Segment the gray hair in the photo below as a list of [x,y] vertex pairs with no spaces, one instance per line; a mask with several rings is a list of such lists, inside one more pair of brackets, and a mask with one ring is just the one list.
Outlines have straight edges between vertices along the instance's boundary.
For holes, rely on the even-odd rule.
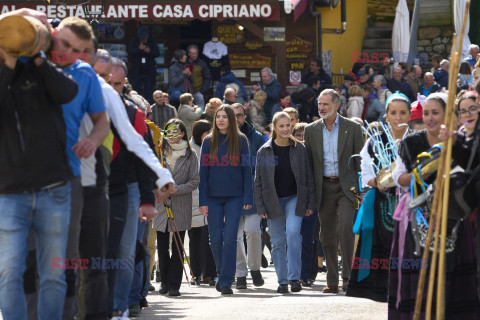
[[322,91],[319,96],[330,95],[333,103],[335,104],[339,104],[340,102],[340,95],[333,89],[326,89]]
[[126,65],[124,61],[118,58],[114,57],[112,57],[112,68],[122,68],[125,74],[125,78],[127,76],[128,72],[128,70]]
[[112,63],[112,58],[110,54],[107,50],[102,49],[98,49],[96,52],[96,58],[95,63],[99,62],[108,63]]
[[154,95],[159,93],[163,95],[163,92],[160,90],[156,90],[153,92],[153,96],[156,96]]
[[447,59],[443,59],[439,64],[440,67],[444,66],[448,66],[449,65],[449,61]]
[[476,49],[478,52],[480,50],[478,45],[474,44],[471,44],[469,47],[469,51],[473,49]]
[[196,49],[198,53],[199,51],[199,50],[198,46],[194,44],[190,44],[187,48],[187,53],[192,49]]
[[385,77],[382,75],[377,75],[374,77],[374,81],[375,80],[380,82],[382,86],[386,86],[387,82]]
[[424,78],[428,76],[433,76],[433,73],[429,72],[427,72],[424,74]]
[[267,72],[269,76],[270,75],[272,78],[274,75],[274,74],[271,68],[266,67],[262,69],[261,72],[262,73]]

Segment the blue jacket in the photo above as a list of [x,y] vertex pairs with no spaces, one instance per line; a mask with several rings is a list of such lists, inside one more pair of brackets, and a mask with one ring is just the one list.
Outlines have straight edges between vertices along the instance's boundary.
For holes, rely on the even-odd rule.
[[268,84],[262,84],[262,90],[267,94],[267,98],[265,103],[264,104],[263,108],[267,117],[267,119],[271,119],[272,115],[271,111],[273,107],[279,100],[282,88],[280,83],[274,78],[273,78],[271,82]]
[[240,88],[244,101],[247,101],[247,92],[242,82],[238,80],[235,76],[231,71],[227,71],[224,75],[222,75],[215,91],[215,97],[219,98],[219,99],[223,100],[223,96],[225,91],[226,86],[231,83],[233,83],[237,84]]
[[226,134],[220,134],[220,143],[216,158],[210,158],[211,135],[207,136],[204,140],[201,147],[199,197],[199,206],[208,206],[208,197],[243,197],[244,201],[244,205],[253,205],[253,184],[250,161],[249,161],[249,149],[248,142],[242,135],[241,140],[241,147],[239,165],[232,165],[227,156],[228,143]]
[[439,87],[445,87],[447,90],[448,88],[448,82],[449,74],[446,70],[440,69],[439,69],[434,72],[434,78],[436,82],[441,86]]
[[[253,188],[253,182],[255,174],[256,157],[258,150],[262,147],[265,142],[263,135],[256,130],[255,130],[254,126],[246,122],[245,122],[242,128],[241,127],[241,132],[245,134],[249,142],[250,161],[252,174],[252,190]],[[254,203],[251,209],[244,211],[245,214],[250,214],[257,213],[256,207]]]

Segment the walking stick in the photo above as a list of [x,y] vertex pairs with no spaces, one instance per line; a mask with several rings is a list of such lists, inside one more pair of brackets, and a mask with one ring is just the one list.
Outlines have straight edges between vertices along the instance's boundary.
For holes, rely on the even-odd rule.
[[[173,238],[177,249],[178,255],[186,277],[187,282],[189,282],[189,278],[182,257],[182,252],[187,262],[192,280],[196,279],[193,274],[189,259],[187,255],[180,235],[177,227],[175,221],[171,208],[166,200],[164,199],[163,204],[169,225],[173,233]],[[160,136],[159,145],[158,143],[159,153],[160,157],[162,166],[165,167],[163,153],[161,146],[161,143],[163,139],[163,135],[164,131],[162,131],[162,135]]]
[[[452,156],[453,139],[447,139],[446,161],[445,184],[444,188],[442,220],[440,244],[439,267],[439,275],[437,296],[436,313],[438,319],[445,319],[445,310],[444,301],[445,297],[446,265],[446,239],[447,231],[448,209],[450,186],[450,172],[451,168],[450,164]],[[452,67],[453,71],[449,85],[449,98],[447,108],[447,127],[449,132],[453,131],[455,117],[454,113],[455,103],[455,92],[453,89],[456,85],[456,77],[453,77],[458,74],[461,55],[466,27],[466,23],[469,11],[470,4],[470,0],[468,0],[466,4],[464,14],[461,32],[457,51],[454,57],[454,63]]]
[[[428,258],[433,230],[436,227],[434,249],[432,256],[432,262],[430,270],[429,285],[427,300],[426,315],[427,320],[431,319],[431,311],[435,278],[437,253],[438,251],[439,267],[437,286],[436,307],[436,319],[445,319],[445,308],[444,304],[445,294],[445,269],[446,239],[448,215],[448,207],[450,180],[450,165],[452,153],[452,139],[448,139],[446,146],[442,151],[437,179],[437,186],[434,194],[432,215],[431,213],[428,235],[423,256],[423,259]],[[466,4],[463,22],[458,47],[456,47],[457,38],[454,34],[452,49],[451,60],[449,74],[449,92],[446,113],[446,124],[450,133],[453,130],[454,124],[454,110],[455,92],[452,88],[456,88],[456,77],[459,67],[459,57],[463,46],[463,42],[470,1],[468,0]],[[414,319],[418,320],[422,303],[424,282],[426,271],[422,269],[420,274],[419,285],[417,291]],[[436,225],[432,224],[434,215],[436,218]],[[438,248],[438,242],[440,242],[440,248]]]

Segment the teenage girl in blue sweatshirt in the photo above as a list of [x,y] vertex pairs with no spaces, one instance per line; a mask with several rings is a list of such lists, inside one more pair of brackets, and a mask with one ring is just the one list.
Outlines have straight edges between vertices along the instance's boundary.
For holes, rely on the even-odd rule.
[[224,294],[232,294],[231,286],[234,280],[236,268],[236,245],[239,222],[243,209],[247,210],[251,208],[253,201],[253,193],[251,169],[251,160],[249,153],[248,140],[238,129],[233,109],[229,106],[224,105],[215,112],[213,131],[203,141],[201,149],[199,195],[199,208],[201,213],[207,216],[211,247],[219,277],[216,286],[217,290]]

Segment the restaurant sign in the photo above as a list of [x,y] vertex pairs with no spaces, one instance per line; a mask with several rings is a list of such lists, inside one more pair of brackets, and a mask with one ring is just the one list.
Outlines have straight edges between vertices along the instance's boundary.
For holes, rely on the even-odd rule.
[[[250,20],[263,19],[270,21],[275,21],[279,20],[279,6],[277,2],[263,3],[221,4],[217,2],[213,3],[192,3],[176,4],[157,2],[157,4],[107,4],[104,13],[101,17],[103,19],[117,19],[121,20],[138,19],[183,19],[192,20],[197,19],[204,20],[217,19],[215,20],[234,19],[248,19]],[[48,4],[33,4],[28,2],[22,3],[15,2],[15,4],[4,4],[0,5],[0,12],[4,13],[21,8],[31,8],[47,14],[49,19],[58,18],[62,19],[69,16],[86,17],[82,5]],[[90,12],[99,12],[101,9],[101,5],[92,4],[87,6]]]

